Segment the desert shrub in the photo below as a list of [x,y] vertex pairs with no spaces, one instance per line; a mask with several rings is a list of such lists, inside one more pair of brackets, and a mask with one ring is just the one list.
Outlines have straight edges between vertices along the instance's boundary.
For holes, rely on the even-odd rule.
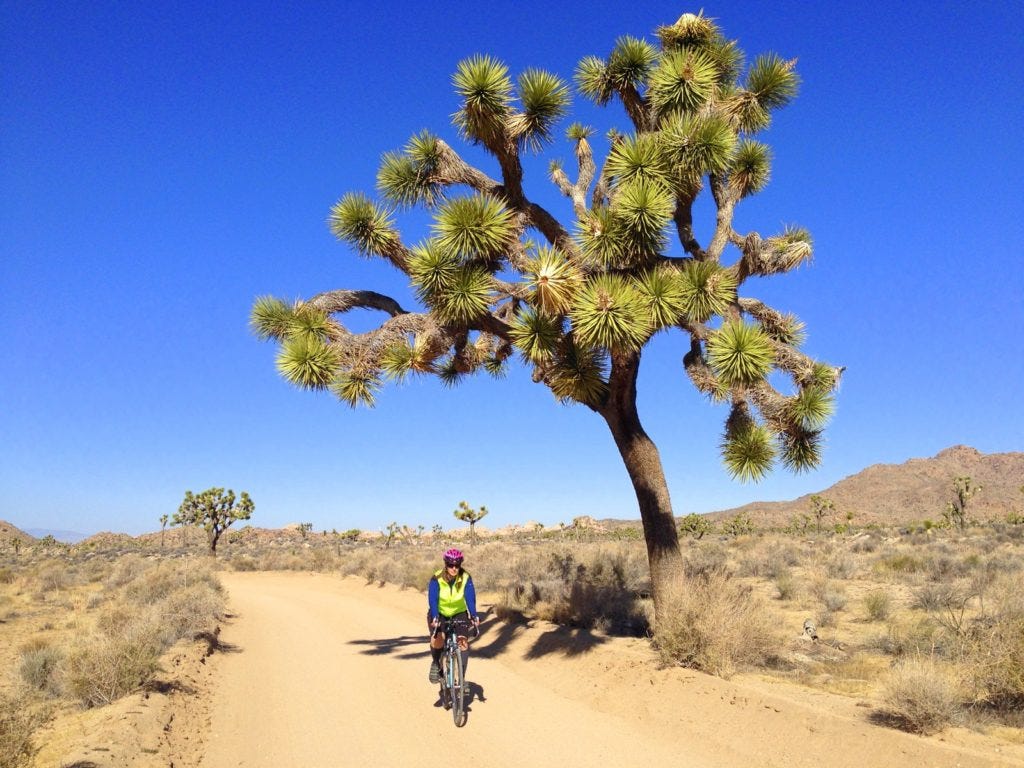
[[923,571],[925,567],[924,561],[919,557],[905,553],[897,553],[884,556],[877,561],[876,568],[884,572],[890,572],[894,574],[908,574],[917,573]]
[[999,580],[993,589],[995,606],[991,613],[980,616],[969,629],[963,661],[968,679],[974,688],[976,697],[995,709],[1020,711],[1024,706],[1024,597],[1013,577],[1007,576]]
[[724,547],[717,543],[709,543],[692,547],[684,554],[684,572],[687,578],[694,578],[709,572],[726,570],[729,559],[729,553]]
[[876,533],[871,533],[858,536],[851,546],[851,551],[855,553],[871,553],[876,552],[880,544],[880,536]]
[[775,586],[780,600],[792,600],[799,592],[797,580],[790,571],[786,571],[779,574],[775,577]]
[[892,597],[890,593],[883,589],[877,589],[869,592],[863,597],[863,602],[868,618],[873,621],[882,621],[887,619],[891,613],[892,603]]
[[18,668],[19,676],[26,685],[33,690],[45,692],[51,695],[55,695],[60,691],[56,676],[63,654],[59,648],[54,647],[47,641],[41,638],[35,638],[24,645],[21,650]]
[[192,639],[202,634],[211,633],[215,630],[219,619],[223,618],[226,601],[222,591],[212,588],[208,583],[196,582],[188,586],[179,588],[159,604],[159,611],[166,644],[172,644],[180,639]]
[[634,546],[607,549],[602,547],[561,548],[547,552],[546,558],[519,559],[513,561],[509,572],[500,585],[504,594],[496,609],[499,614],[512,617],[526,613],[541,619],[564,625],[590,629],[596,628],[616,634],[642,635],[648,631],[650,621],[644,596],[650,585],[639,562],[639,552]]
[[927,618],[917,618],[909,621],[892,620],[887,626],[885,634],[878,636],[871,642],[871,646],[883,653],[897,658],[934,653],[942,647],[942,634],[939,628]]
[[34,705],[28,692],[22,691],[7,693],[0,691],[0,764],[6,768],[29,768],[33,763],[37,751],[32,738],[35,731],[47,718],[46,712]]
[[766,663],[777,655],[782,642],[778,623],[749,587],[739,583],[723,570],[702,572],[699,576],[684,579],[672,593],[665,596],[654,631],[654,644],[663,662],[681,665],[725,677],[746,666]]
[[739,559],[737,574],[741,576],[774,578],[788,571],[789,567],[799,563],[799,555],[795,547],[791,545],[772,542],[763,547],[757,548],[746,554]]
[[946,669],[929,657],[913,657],[905,660],[893,668],[884,688],[883,699],[884,711],[889,720],[901,728],[914,733],[927,734],[938,732],[951,723],[961,710],[962,697],[959,686]]
[[847,596],[842,587],[836,585],[828,579],[819,579],[812,582],[811,592],[822,604],[825,610],[830,613],[845,610],[848,600]]
[[337,566],[338,560],[333,551],[322,547],[312,550],[310,557],[310,569],[321,572],[333,571]]
[[15,574],[11,568],[5,566],[0,568],[0,584],[12,584],[15,578]]
[[108,704],[133,691],[152,677],[159,667],[159,658],[163,650],[161,626],[146,614],[110,633],[96,633],[72,649],[65,659],[62,668],[67,692],[86,706],[91,707]]
[[856,575],[857,569],[857,564],[855,559],[845,551],[834,551],[827,559],[825,565],[827,574],[832,578],[847,579],[851,579]]
[[131,554],[120,557],[115,563],[106,579],[107,588],[115,589],[123,586],[135,580],[146,568],[145,562],[139,555]]
[[40,566],[35,577],[35,583],[39,592],[43,594],[65,590],[73,583],[72,573],[65,563],[51,561]]
[[257,562],[253,557],[246,555],[236,555],[227,560],[227,564],[232,570],[249,572],[259,570],[259,566]]

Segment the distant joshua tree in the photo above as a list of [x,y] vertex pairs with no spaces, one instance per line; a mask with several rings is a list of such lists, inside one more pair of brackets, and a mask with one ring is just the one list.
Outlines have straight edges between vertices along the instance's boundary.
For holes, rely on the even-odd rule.
[[222,488],[211,488],[195,496],[191,491],[186,491],[185,498],[172,520],[172,525],[191,525],[203,527],[207,532],[211,556],[216,556],[216,549],[221,536],[235,521],[250,519],[254,509],[254,505],[247,492],[242,492],[237,506],[235,505],[236,497],[232,490],[226,491]]
[[160,545],[162,549],[164,546],[164,537],[166,528],[170,518],[168,514],[164,514],[160,516],[159,521],[161,524],[161,528]]
[[813,516],[816,526],[816,532],[820,533],[823,519],[827,516],[836,513],[834,502],[826,497],[815,494],[810,497],[810,502]]
[[453,514],[458,520],[469,523],[470,529],[470,539],[475,541],[476,536],[475,529],[475,524],[489,513],[485,506],[481,506],[479,510],[471,508],[466,501],[460,501],[458,509],[454,510]]
[[[657,28],[655,41],[621,35],[607,57],[585,56],[574,71],[577,92],[601,107],[620,101],[629,127],[607,131],[608,154],[595,159],[592,127],[575,122],[565,132],[573,168],[553,158],[546,179],[568,198],[571,209],[561,219],[537,202],[547,193],[528,188],[523,158],[554,141],[571,104],[571,86],[556,74],[532,67],[513,78],[505,64],[484,54],[460,61],[452,80],[461,102],[452,119],[461,135],[488,164],[477,168],[438,135],[424,131],[412,137],[403,150],[384,153],[377,177],[380,202],[363,193],[346,193],[332,209],[328,221],[334,234],[358,253],[390,265],[414,288],[416,306],[408,310],[398,299],[369,290],[330,290],[298,302],[260,296],[250,315],[257,336],[280,343],[277,370],[301,388],[332,391],[349,406],[371,405],[385,381],[432,374],[449,386],[476,372],[502,375],[518,355],[532,380],[547,387],[561,403],[579,404],[605,421],[635,490],[647,547],[655,610],[685,569],[667,483],[658,449],[642,426],[636,403],[642,352],[657,335],[678,333],[687,351],[681,369],[700,393],[729,406],[720,453],[731,476],[744,481],[762,478],[778,461],[793,471],[807,470],[820,464],[822,436],[842,370],[802,353],[803,323],[742,290],[763,285],[761,278],[787,273],[812,260],[812,236],[798,225],[769,236],[737,228],[736,207],[766,187],[771,173],[771,149],[756,137],[798,92],[796,61],[768,53],[745,65],[742,50],[704,13],[685,13],[674,23]],[[422,206],[434,220],[427,240],[408,245],[396,224],[395,211]],[[354,310],[375,310],[383,317],[378,328],[352,333],[343,317]]]
[[967,511],[969,500],[981,490],[982,486],[975,486],[970,476],[958,476],[953,481],[953,488],[954,500],[947,502],[943,517],[948,525],[964,530],[968,522]]
[[682,518],[679,522],[678,529],[681,534],[687,535],[699,540],[709,533],[713,531],[714,527],[713,523],[706,517],[695,513],[691,513]]

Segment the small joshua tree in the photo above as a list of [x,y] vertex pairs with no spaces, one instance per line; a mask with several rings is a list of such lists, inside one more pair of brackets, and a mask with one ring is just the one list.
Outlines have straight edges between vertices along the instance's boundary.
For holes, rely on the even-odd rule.
[[161,528],[160,545],[162,549],[164,546],[164,537],[166,528],[170,518],[168,514],[164,514],[160,516],[159,521],[161,524]]
[[954,479],[953,484],[954,499],[948,502],[943,516],[947,524],[960,529],[964,529],[968,523],[967,512],[968,502],[977,493],[982,490],[981,486],[975,486],[969,476],[959,476]]
[[713,523],[705,517],[695,513],[691,513],[682,518],[679,522],[678,529],[681,534],[691,536],[698,540],[702,539],[707,534],[712,532],[714,528]]
[[820,533],[823,519],[827,516],[835,513],[835,507],[833,501],[820,495],[815,494],[810,497],[813,518],[815,519],[816,531]]
[[216,556],[216,548],[223,533],[236,521],[250,519],[254,509],[254,504],[248,494],[243,490],[236,506],[236,498],[233,490],[226,491],[222,488],[211,488],[197,495],[186,490],[185,498],[172,520],[172,525],[189,525],[202,526],[207,532],[211,556]]
[[458,520],[469,523],[470,529],[470,539],[475,541],[476,536],[475,531],[475,524],[489,513],[485,506],[481,506],[479,510],[471,508],[465,500],[459,502],[459,508],[454,510],[453,514]]

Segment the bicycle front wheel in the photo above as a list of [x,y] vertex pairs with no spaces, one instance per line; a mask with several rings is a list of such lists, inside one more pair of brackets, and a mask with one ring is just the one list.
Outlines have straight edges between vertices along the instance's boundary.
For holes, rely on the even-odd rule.
[[465,710],[465,696],[464,663],[461,649],[456,648],[451,661],[451,693],[452,713],[455,725],[460,728],[466,724],[467,714]]

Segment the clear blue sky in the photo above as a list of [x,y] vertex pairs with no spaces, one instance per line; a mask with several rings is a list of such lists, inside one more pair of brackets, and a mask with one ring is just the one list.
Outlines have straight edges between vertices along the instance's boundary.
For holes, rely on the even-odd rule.
[[[450,76],[461,57],[492,53],[517,72],[538,65],[568,78],[583,55],[608,53],[619,34],[642,36],[698,7],[663,2],[315,3],[81,3],[11,0],[0,5],[0,324],[0,517],[21,527],[138,533],[159,528],[158,516],[175,511],[185,491],[220,486],[251,492],[257,526],[311,521],[316,529],[451,524],[459,499],[491,509],[487,524],[637,516],[632,489],[604,422],[585,409],[562,407],[521,368],[502,381],[479,376],[453,391],[430,379],[384,390],[375,409],[352,411],[331,396],[293,390],[274,370],[275,347],[258,342],[246,328],[252,300],[263,293],[294,299],[332,288],[373,288],[414,306],[408,286],[384,263],[361,259],[332,237],[324,223],[330,206],[347,190],[373,191],[378,157],[428,127],[455,144]],[[738,209],[737,228],[771,234],[792,222],[808,227],[815,236],[816,261],[798,272],[748,286],[747,291],[808,323],[808,353],[847,367],[821,469],[797,477],[780,470],[756,486],[733,483],[721,467],[717,448],[725,412],[697,395],[682,372],[683,338],[661,335],[646,353],[640,384],[641,417],[662,452],[677,515],[816,492],[869,465],[929,456],[958,442],[989,452],[1024,450],[1024,98],[1024,16],[1018,3],[722,2],[703,6],[751,57],[766,50],[799,59],[802,92],[763,135],[775,152],[772,184]],[[529,169],[528,194],[562,214],[566,206],[541,173],[549,158],[572,159],[569,144],[560,141]],[[620,106],[598,112],[579,99],[573,116],[601,128],[628,127]],[[410,216],[403,233],[409,243],[424,236],[423,217]]]

